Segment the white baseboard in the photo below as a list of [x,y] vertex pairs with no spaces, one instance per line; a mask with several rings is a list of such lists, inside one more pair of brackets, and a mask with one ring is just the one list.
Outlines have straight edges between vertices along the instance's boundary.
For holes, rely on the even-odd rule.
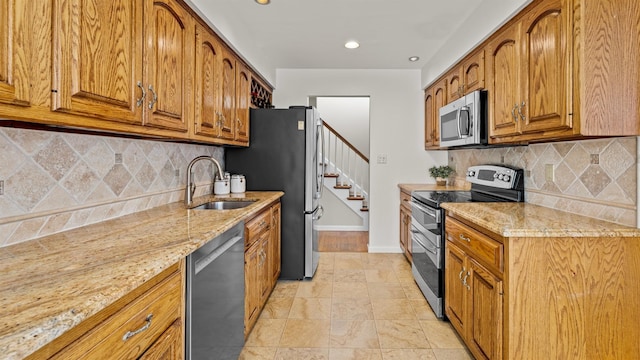
[[368,251],[370,253],[401,253],[403,252],[400,248],[399,246],[371,246],[371,244],[369,244]]
[[368,228],[364,227],[365,226],[351,225],[318,225],[317,227],[318,231],[368,231]]

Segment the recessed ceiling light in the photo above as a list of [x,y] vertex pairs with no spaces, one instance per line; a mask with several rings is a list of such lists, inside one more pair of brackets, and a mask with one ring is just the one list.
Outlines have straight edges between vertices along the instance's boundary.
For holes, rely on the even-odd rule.
[[349,49],[355,49],[359,47],[361,45],[356,41],[347,41],[344,46]]
[[255,2],[262,5],[266,5],[270,3],[270,0],[255,0]]
[[411,62],[415,62],[419,60],[420,58],[417,56],[411,56],[410,58],[409,56],[409,61]]

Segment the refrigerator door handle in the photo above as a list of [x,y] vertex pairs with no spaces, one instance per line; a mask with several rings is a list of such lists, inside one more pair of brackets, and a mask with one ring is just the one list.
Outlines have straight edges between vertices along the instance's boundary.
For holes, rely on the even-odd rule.
[[318,198],[322,198],[324,187],[324,181],[325,165],[324,167],[325,157],[324,159],[325,150],[324,133],[323,120],[319,118],[319,122],[317,126],[320,136],[320,140],[319,140],[321,144],[320,149],[321,154],[320,155],[320,164],[319,189],[319,194]]
[[317,214],[313,216],[313,220],[320,220],[318,219],[322,218],[324,211],[323,207],[320,205],[317,210],[316,212]]

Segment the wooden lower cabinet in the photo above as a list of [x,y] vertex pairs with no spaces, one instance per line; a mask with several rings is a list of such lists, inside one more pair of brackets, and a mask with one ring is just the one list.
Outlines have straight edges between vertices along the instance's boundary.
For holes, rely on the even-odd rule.
[[640,276],[640,266],[636,260],[640,255],[640,238],[613,234],[605,237],[584,236],[523,236],[503,237],[455,214],[447,213],[446,221],[445,295],[447,316],[476,359],[634,359],[640,351],[640,312],[637,280]]
[[161,273],[130,293],[45,346],[26,359],[115,359],[183,359],[185,350],[184,345],[184,297],[185,281],[184,260]]
[[489,271],[449,240],[446,245],[446,290],[445,298],[447,299],[445,311],[453,326],[463,339],[476,359],[502,359],[502,282],[500,278]]
[[245,326],[245,339],[249,335],[258,318],[260,313],[273,289],[280,272],[280,204],[279,200],[245,223],[245,317],[244,322]]
[[401,189],[400,202],[400,225],[399,244],[402,251],[409,262],[412,262],[411,247],[411,217],[410,198],[410,194],[404,193]]

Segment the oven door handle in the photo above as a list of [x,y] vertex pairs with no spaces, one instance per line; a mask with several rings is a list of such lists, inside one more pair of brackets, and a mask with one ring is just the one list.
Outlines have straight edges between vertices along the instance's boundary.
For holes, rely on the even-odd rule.
[[441,221],[440,216],[440,212],[434,209],[431,209],[412,201],[411,203],[410,201],[410,205],[436,219],[436,223],[440,223]]
[[[427,251],[435,255],[437,255],[437,254],[436,250],[432,250],[427,247],[426,244],[425,244],[416,237],[412,237],[414,241]],[[418,231],[416,231],[412,230],[413,233],[420,234]]]

